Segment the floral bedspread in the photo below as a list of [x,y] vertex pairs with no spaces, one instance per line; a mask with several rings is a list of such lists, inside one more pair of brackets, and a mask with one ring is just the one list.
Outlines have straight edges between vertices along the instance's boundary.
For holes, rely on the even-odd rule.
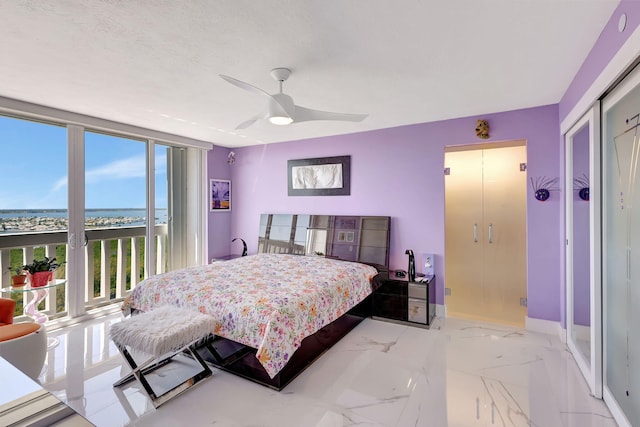
[[159,305],[171,305],[183,307],[197,306],[200,312],[214,316],[218,320],[213,333],[257,349],[256,356],[272,378],[284,367],[303,339],[344,314],[371,293],[371,281],[377,272],[375,268],[358,263],[329,259],[322,257],[279,254],[260,254],[179,270],[151,277],[138,284],[132,292],[130,302],[132,308],[147,311]]

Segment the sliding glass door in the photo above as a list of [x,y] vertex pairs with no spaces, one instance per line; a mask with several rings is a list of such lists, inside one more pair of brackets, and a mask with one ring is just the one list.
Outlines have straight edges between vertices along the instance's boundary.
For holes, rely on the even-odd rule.
[[84,135],[85,145],[84,193],[85,193],[84,225],[87,244],[86,256],[87,276],[87,300],[97,302],[124,297],[144,276],[145,242],[147,226],[154,226],[147,221],[147,183],[150,178],[147,174],[147,142],[107,134],[85,131]]
[[[172,147],[159,145],[150,140],[144,140],[87,130],[81,127],[69,126],[70,165],[69,210],[69,282],[75,284],[70,302],[70,316],[79,316],[87,309],[122,299],[144,278],[165,270],[168,262],[168,223],[167,201],[170,197],[168,183],[171,177],[167,167],[166,156]],[[177,209],[186,209],[181,204]]]
[[[82,316],[87,310],[123,299],[144,277],[178,268],[205,262],[204,239],[206,151],[200,148],[176,146],[164,142],[95,130],[75,124],[54,123],[0,116],[0,141],[6,161],[0,172],[6,190],[0,190],[0,287],[8,287],[10,280],[9,266],[17,268],[35,258],[56,257],[65,264],[56,273],[57,278],[66,280],[65,284],[49,290],[49,297],[38,307],[53,319],[67,314],[71,317]],[[16,315],[20,316],[24,302],[21,293]]]
[[[0,169],[0,251],[0,288],[10,287],[10,275],[35,258],[54,257],[63,264],[56,273],[56,277],[64,278],[67,267],[66,252],[68,213],[68,196],[67,192],[68,170],[67,130],[65,126],[50,122],[29,120],[0,115],[0,148],[2,155],[2,165]],[[39,310],[49,316],[62,315],[67,309],[65,302],[66,286],[58,286],[50,289],[44,301],[40,303]],[[30,292],[13,292],[0,295],[17,301],[16,315],[20,319],[24,305],[32,298]]]

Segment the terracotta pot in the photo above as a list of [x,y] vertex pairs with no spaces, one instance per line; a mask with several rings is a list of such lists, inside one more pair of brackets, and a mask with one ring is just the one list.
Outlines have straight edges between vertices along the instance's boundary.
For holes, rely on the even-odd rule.
[[10,278],[12,278],[12,286],[15,287],[21,287],[27,284],[27,276],[25,275],[14,275]]
[[49,281],[51,281],[53,276],[53,272],[49,271],[45,271],[43,272],[37,272],[33,274],[28,273],[29,279],[30,284],[31,282],[31,287],[39,287],[47,285]]

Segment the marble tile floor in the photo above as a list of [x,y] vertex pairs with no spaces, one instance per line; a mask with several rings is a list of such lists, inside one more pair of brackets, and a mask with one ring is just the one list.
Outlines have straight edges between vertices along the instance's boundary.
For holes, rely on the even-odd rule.
[[[40,379],[43,386],[97,426],[213,426],[220,427],[261,426],[293,427],[376,426],[380,427],[403,426],[463,427],[476,426],[605,427],[617,425],[603,402],[591,396],[570,353],[557,337],[505,326],[452,318],[438,318],[430,330],[367,319],[320,358],[282,391],[278,392],[215,369],[213,376],[155,410],[137,382],[132,382],[121,388],[113,388],[112,384],[130,370],[108,338],[109,325],[122,319],[118,314],[49,333],[60,342],[49,350],[45,369]],[[186,363],[171,363],[158,376],[170,380]]]

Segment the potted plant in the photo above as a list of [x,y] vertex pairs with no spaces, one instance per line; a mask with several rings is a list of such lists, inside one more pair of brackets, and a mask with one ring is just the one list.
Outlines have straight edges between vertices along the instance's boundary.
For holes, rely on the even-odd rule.
[[53,272],[62,264],[57,262],[55,257],[49,258],[45,256],[43,260],[33,260],[33,262],[22,267],[26,272],[32,287],[38,287],[45,286],[53,277]]
[[12,281],[12,286],[15,287],[20,287],[24,286],[27,282],[27,277],[21,267],[14,268],[10,267],[8,267],[8,271],[9,270],[13,273],[11,277]]

